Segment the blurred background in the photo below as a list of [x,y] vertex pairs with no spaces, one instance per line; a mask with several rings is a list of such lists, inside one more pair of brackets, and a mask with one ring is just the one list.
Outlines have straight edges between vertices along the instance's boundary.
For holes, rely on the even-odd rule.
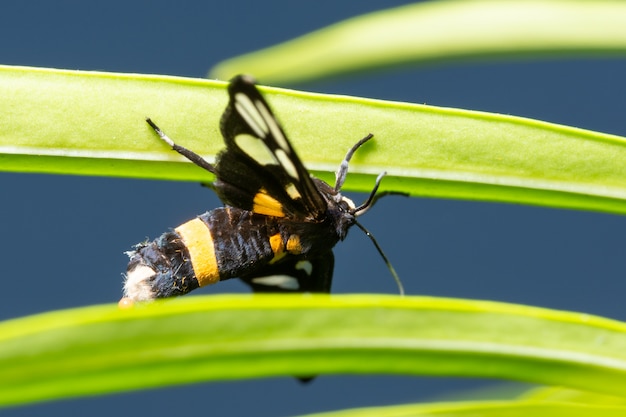
[[[372,231],[398,271],[409,294],[495,300],[584,312],[626,320],[626,218],[612,215],[490,203],[386,197],[361,222]],[[365,0],[357,2],[316,1],[298,2],[283,0],[223,2],[195,1],[170,2],[160,1],[26,1],[3,3],[0,18],[0,64],[201,77],[220,60],[265,47],[359,14],[410,2]],[[0,320],[56,309],[118,301],[127,259],[123,252],[147,237],[152,238],[200,213],[221,205],[215,194],[197,184],[123,179],[0,173],[1,280]],[[463,108],[517,115],[625,136],[626,59],[552,59],[532,62],[479,62],[404,68],[292,86],[298,89]],[[64,401],[3,410],[5,416],[89,415],[96,417],[121,412],[157,416],[201,414],[239,416],[282,416],[353,407],[405,403],[438,398],[449,393],[495,383],[468,379],[371,376],[321,376],[306,386],[291,378],[211,383]],[[337,246],[333,293],[397,293],[386,267],[367,238],[354,228],[347,240]],[[200,291],[206,293],[248,291],[242,284],[234,280]],[[10,128],[0,116],[0,127]],[[275,109],[279,116],[288,110]],[[366,196],[351,196],[360,201]]]

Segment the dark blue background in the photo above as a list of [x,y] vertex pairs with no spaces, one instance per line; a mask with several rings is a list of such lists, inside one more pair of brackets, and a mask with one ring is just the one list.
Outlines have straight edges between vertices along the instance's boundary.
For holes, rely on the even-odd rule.
[[[361,221],[374,232],[404,281],[408,293],[496,300],[587,312],[626,320],[626,241],[626,219],[611,215],[509,205],[427,199],[387,198]],[[166,74],[203,77],[209,67],[223,59],[276,43],[354,15],[405,2],[339,2],[327,0],[296,2],[286,0],[221,2],[110,1],[97,3],[74,1],[4,3],[0,17],[0,63],[74,69]],[[213,194],[195,184],[116,179],[0,173],[2,252],[0,320],[60,308],[118,301],[126,258],[122,253],[147,236],[153,237],[203,211],[221,205]],[[412,68],[299,85],[301,89],[489,111],[524,116],[626,136],[626,83],[626,60],[610,59],[480,63]],[[289,378],[205,384],[36,405],[2,412],[5,416],[96,415],[137,412],[153,416],[186,415],[279,416],[350,407],[419,401],[456,389],[478,386],[484,382],[438,378],[322,376],[306,387]],[[395,292],[394,284],[370,242],[355,229],[347,241],[337,247],[334,292]],[[204,293],[247,291],[235,280],[207,289]]]

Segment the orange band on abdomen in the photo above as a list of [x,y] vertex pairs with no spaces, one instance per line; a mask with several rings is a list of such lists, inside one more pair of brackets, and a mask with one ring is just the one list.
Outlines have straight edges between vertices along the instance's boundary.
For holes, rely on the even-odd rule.
[[219,274],[213,240],[208,226],[201,220],[197,218],[183,224],[175,229],[182,239],[189,253],[193,269],[200,286],[210,285],[219,281]]

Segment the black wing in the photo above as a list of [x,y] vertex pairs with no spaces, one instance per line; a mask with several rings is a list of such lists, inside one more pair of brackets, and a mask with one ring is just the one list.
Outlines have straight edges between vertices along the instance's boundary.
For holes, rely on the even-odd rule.
[[251,77],[237,75],[229,85],[229,103],[221,119],[221,129],[227,148],[219,154],[215,167],[217,178],[215,185],[216,192],[226,204],[262,214],[299,220],[320,219],[326,213],[327,203],[315,185],[306,169],[293,149],[289,141],[265,100],[257,90]]
[[310,259],[286,259],[276,264],[268,265],[252,274],[242,276],[241,279],[251,287],[254,292],[286,293],[293,292],[330,293],[334,264],[334,257],[332,251],[329,251],[318,258]]

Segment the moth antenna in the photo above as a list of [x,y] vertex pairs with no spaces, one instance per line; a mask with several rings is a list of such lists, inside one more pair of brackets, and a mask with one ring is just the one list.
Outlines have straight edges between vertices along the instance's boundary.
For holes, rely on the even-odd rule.
[[334,189],[337,193],[340,190],[344,183],[347,175],[349,162],[352,157],[358,148],[373,137],[373,134],[369,133],[369,134],[360,140],[349,150],[344,159],[341,163],[336,173],[336,181]]
[[376,193],[383,178],[386,174],[386,172],[383,172],[378,175],[375,184],[366,201],[359,206],[354,209],[355,217],[363,214],[373,206],[373,203],[379,198],[375,198]]
[[362,225],[358,222],[355,221],[355,223],[370,239],[373,243],[376,248],[383,259],[391,274],[398,288],[399,294],[404,297],[405,293],[404,288],[399,276],[392,265],[373,235]]
[[216,174],[214,166],[208,162],[203,158],[199,155],[188,149],[178,145],[161,130],[150,118],[146,118],[146,121],[163,141],[167,143],[171,148],[183,156],[196,165],[212,173],[212,174]]
[[[377,194],[378,189],[383,178],[387,172],[383,172],[378,175],[375,184],[366,201],[359,206],[355,208],[353,212],[356,217],[363,214],[372,207],[379,198],[388,195],[392,194],[409,195],[405,193],[389,191]],[[378,243],[373,235],[362,225],[357,221],[354,223],[368,236],[375,246],[387,266],[395,281],[401,296],[405,294],[403,285],[398,275],[393,266]],[[355,146],[351,151],[352,153],[348,152],[350,157],[359,146]]]

